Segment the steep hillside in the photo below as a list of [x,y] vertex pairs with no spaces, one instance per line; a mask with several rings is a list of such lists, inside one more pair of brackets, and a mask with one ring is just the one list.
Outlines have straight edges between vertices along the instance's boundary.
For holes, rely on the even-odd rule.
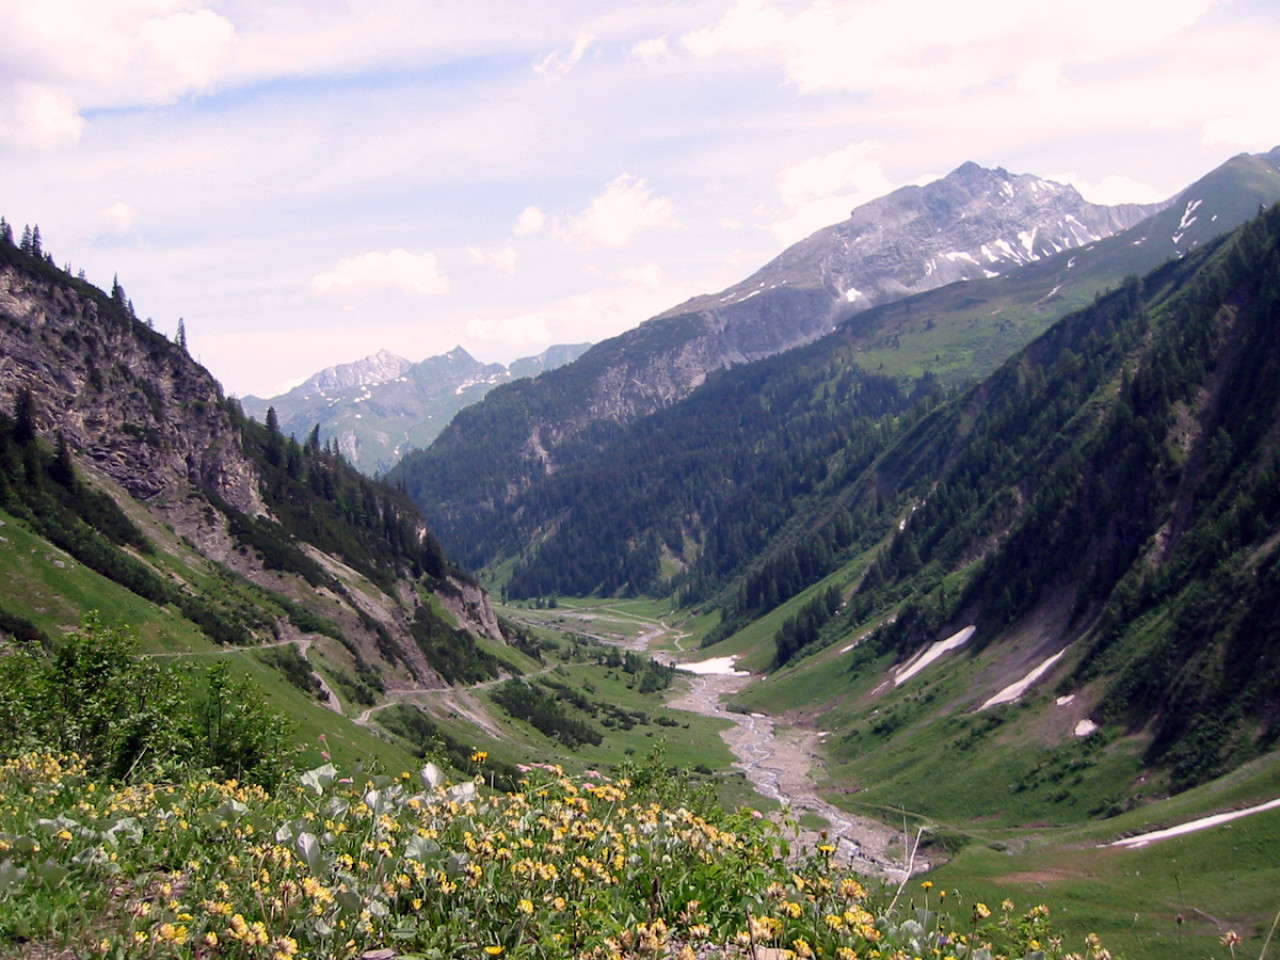
[[[884,541],[795,602],[772,638],[773,677],[748,702],[802,708],[842,735],[835,754],[886,780],[875,796],[915,802],[963,759],[966,779],[1052,796],[1065,768],[1080,787],[1052,802],[1097,813],[1128,802],[1116,783],[1142,776],[1147,795],[1198,783],[1272,748],[1280,734],[1280,661],[1277,657],[1280,478],[1280,208],[1274,207],[1227,238],[1124,286],[1055,326],[985,382],[919,421],[835,498],[880,518]],[[744,625],[761,612],[771,572],[821,538],[822,512],[813,511],[809,535],[780,540],[728,610],[728,624]],[[1026,750],[1015,763],[1000,745],[1017,742]],[[1092,747],[1072,746],[1099,730]]]
[[242,399],[244,411],[264,423],[269,409],[274,409],[283,433],[305,438],[318,426],[320,442],[335,441],[346,460],[367,474],[385,473],[410,449],[427,447],[459,410],[482,399],[494,386],[538,374],[573,361],[588,348],[588,344],[553,346],[539,355],[516,360],[509,366],[479,363],[460,347],[442,355],[414,363],[384,350],[360,361],[328,368],[281,396],[264,399],[251,396]]
[[[600,358],[598,350],[533,384],[499,390],[457,419],[430,450],[410,457],[394,475],[427,512],[448,548],[473,570],[511,562],[511,596],[629,591],[679,592],[687,599],[706,598],[754,562],[761,545],[785,526],[817,484],[833,484],[866,455],[849,444],[885,443],[902,425],[897,416],[922,397],[978,379],[1064,314],[1088,304],[1100,291],[1119,284],[1126,270],[1149,270],[1179,251],[1193,250],[1280,196],[1280,154],[1236,157],[1179,194],[1178,203],[1116,236],[1009,268],[1002,276],[963,282],[858,313],[821,340],[770,359],[716,373],[688,398],[631,424],[600,420],[578,434],[562,429],[584,367]],[[846,537],[847,519],[832,518],[826,551]],[[656,356],[666,348],[658,338],[648,346]],[[668,328],[654,323],[646,331],[652,338]]]
[[263,427],[247,419],[184,349],[139,322],[118,283],[110,296],[56,268],[45,254],[0,242],[0,508],[6,533],[0,541],[5,587],[0,603],[4,632],[44,642],[59,636],[92,610],[126,612],[149,648],[174,652],[288,645],[305,655],[298,665],[314,700],[340,712],[371,703],[387,688],[438,687],[455,678],[462,662],[491,677],[501,666],[478,642],[502,649],[504,638],[483,591],[449,562],[406,495],[361,476],[332,449],[287,439],[274,423]]

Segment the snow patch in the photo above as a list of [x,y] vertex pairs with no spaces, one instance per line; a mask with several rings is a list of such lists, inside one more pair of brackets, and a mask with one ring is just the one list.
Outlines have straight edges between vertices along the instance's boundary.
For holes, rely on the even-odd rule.
[[853,302],[864,295],[856,288],[851,287],[845,291],[844,296],[847,302]]
[[1098,729],[1098,724],[1086,718],[1079,721],[1074,728],[1074,735],[1081,738],[1089,736]]
[[976,631],[976,626],[968,626],[949,637],[933,644],[923,653],[906,665],[894,678],[894,686],[900,686],[949,651],[964,645],[973,635]]
[[1202,203],[1203,199],[1196,199],[1189,202],[1186,207],[1183,214],[1178,227],[1179,231],[1185,230],[1196,219],[1193,215],[1195,211]]
[[1067,695],[1058,697],[1055,702],[1057,706],[1063,706],[1068,705],[1073,702],[1075,698],[1074,694]]
[[734,655],[676,664],[676,669],[697,675],[738,676],[750,676],[749,672],[737,670],[735,664],[738,657]]
[[1065,649],[1047,658],[1027,674],[1020,680],[1006,687],[988,699],[978,710],[981,711],[998,704],[1014,702],[1020,698],[1024,692],[1050,669],[1066,653]]
[[1176,826],[1114,841],[1106,846],[1133,848],[1139,848],[1153,842],[1198,831],[1232,821],[1240,818],[1280,807],[1280,797],[1251,807],[1226,813],[1211,815]]
[[983,271],[984,275],[987,279],[991,279],[1001,276],[1000,272],[984,269]]

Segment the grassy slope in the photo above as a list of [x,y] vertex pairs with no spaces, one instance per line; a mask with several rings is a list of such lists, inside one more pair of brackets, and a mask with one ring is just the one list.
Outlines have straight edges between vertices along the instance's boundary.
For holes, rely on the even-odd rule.
[[[196,626],[172,610],[153,605],[84,566],[28,530],[23,523],[0,510],[0,583],[4,584],[5,607],[26,617],[53,637],[76,628],[87,613],[95,610],[106,624],[125,624],[138,637],[140,652],[184,663],[205,665],[223,658],[251,676],[269,702],[287,716],[296,729],[297,741],[305,746],[304,762],[319,761],[319,735],[324,733],[333,756],[350,765],[361,761],[394,770],[411,769],[416,761],[409,751],[344,718],[299,691],[253,655],[255,648],[226,648],[211,643]],[[197,587],[246,603],[264,603],[262,593],[235,579],[219,575],[216,568],[137,507],[129,511],[158,549],[148,560],[157,568]],[[263,615],[279,614],[266,606]]]

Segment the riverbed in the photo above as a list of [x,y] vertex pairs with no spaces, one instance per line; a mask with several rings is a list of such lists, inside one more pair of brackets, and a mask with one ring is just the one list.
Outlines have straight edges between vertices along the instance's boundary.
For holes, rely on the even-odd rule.
[[[921,855],[909,858],[917,839],[880,822],[843,811],[820,798],[810,772],[819,758],[820,735],[814,731],[779,726],[773,719],[761,714],[740,714],[725,710],[724,701],[752,680],[748,673],[700,673],[691,676],[689,689],[668,703],[671,708],[724,719],[735,725],[720,734],[738,760],[734,765],[741,769],[758,793],[789,808],[793,819],[809,812],[829,823],[825,833],[802,828],[799,839],[802,844],[812,846],[825,842],[835,846],[835,859],[856,869],[897,883],[930,867]],[[905,849],[907,861],[894,854]]]

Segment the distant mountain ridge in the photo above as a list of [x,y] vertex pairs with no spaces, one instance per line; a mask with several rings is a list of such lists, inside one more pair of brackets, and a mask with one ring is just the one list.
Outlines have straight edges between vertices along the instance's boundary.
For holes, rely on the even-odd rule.
[[450,352],[415,363],[384,349],[361,360],[326,368],[282,395],[273,398],[245,397],[241,402],[246,413],[262,422],[268,409],[274,407],[284,433],[303,438],[318,424],[322,443],[333,439],[346,459],[368,475],[387,471],[411,448],[426,448],[458,410],[483,398],[493,387],[519,378],[530,377],[572,361],[586,350],[590,344],[554,345],[538,355],[514,360],[508,367],[498,363],[481,364],[459,345]]
[[[862,310],[847,301],[848,286],[835,281],[834,254],[818,257],[813,251],[833,250],[865,225],[862,213],[795,246],[731,292],[764,288],[764,292],[698,313],[696,300],[588,351],[577,361],[533,382],[501,388],[459,416],[428,450],[408,456],[393,474],[423,508],[445,543],[472,570],[521,554],[519,569],[539,570],[537,591],[572,593],[571,583],[640,589],[632,574],[656,568],[661,550],[672,551],[677,563],[707,564],[711,555],[700,543],[721,508],[705,500],[682,519],[679,495],[656,496],[665,504],[666,547],[643,532],[605,536],[589,502],[573,492],[586,483],[603,483],[619,496],[634,483],[615,475],[629,464],[653,465],[654,455],[640,443],[671,450],[683,448],[680,399],[719,345],[753,327],[749,311],[774,310],[777,324],[836,333],[811,342],[818,356],[845,357],[863,373],[918,383],[927,373],[952,386],[980,379],[1063,315],[1083,307],[1131,273],[1140,275],[1232,228],[1280,197],[1280,151],[1234,157],[1131,226],[1102,240],[1084,241],[1140,212],[1133,207],[1106,220],[1108,207],[1095,211],[1102,223],[1084,220],[1073,189],[966,164],[934,190],[912,187],[875,203],[909,225],[901,247],[918,251],[914,282],[933,283],[939,259],[976,276]],[[996,197],[1002,210],[1038,197],[1070,237],[1027,226],[1025,219],[996,212],[985,218],[993,237],[1012,236],[1019,244],[986,242],[991,257],[943,257],[951,242],[939,225],[929,235],[921,211],[931,205],[950,211],[952,237],[977,229],[971,207],[977,196]],[[909,263],[885,255],[881,277],[908,277]],[[539,563],[539,557],[573,555],[576,574],[564,563]],[[724,487],[727,496],[743,498],[747,489],[741,482]],[[672,411],[649,424],[645,406]],[[630,508],[616,503],[607,508],[631,518]],[[710,317],[717,319],[724,335],[712,335]],[[635,404],[617,399],[628,391]],[[683,547],[680,529],[691,537]]]
[[1073,187],[968,163],[928,185],[903,187],[854,210],[848,220],[819,231],[787,249],[747,279],[717,294],[694,298],[597,347],[587,361],[594,373],[580,388],[578,407],[554,432],[571,434],[594,419],[631,420],[689,394],[713,370],[770,356],[828,334],[841,321],[862,310],[960,280],[991,277],[1008,268],[1099,240],[1139,222],[1165,205],[1107,207],[1086,202]]
[[955,282],[996,276],[1009,267],[1029,263],[1095,242],[1136,224],[1172,203],[1107,206],[1086,202],[1074,187],[1025,174],[1015,176],[1002,168],[988,169],[969,161],[945,177],[922,186],[906,186],[854,209],[847,220],[820,230],[792,246],[747,279],[715,295],[695,298],[659,316],[667,317],[692,312],[732,312],[754,297],[767,297],[784,285],[821,288],[830,295],[830,311],[842,315]]

